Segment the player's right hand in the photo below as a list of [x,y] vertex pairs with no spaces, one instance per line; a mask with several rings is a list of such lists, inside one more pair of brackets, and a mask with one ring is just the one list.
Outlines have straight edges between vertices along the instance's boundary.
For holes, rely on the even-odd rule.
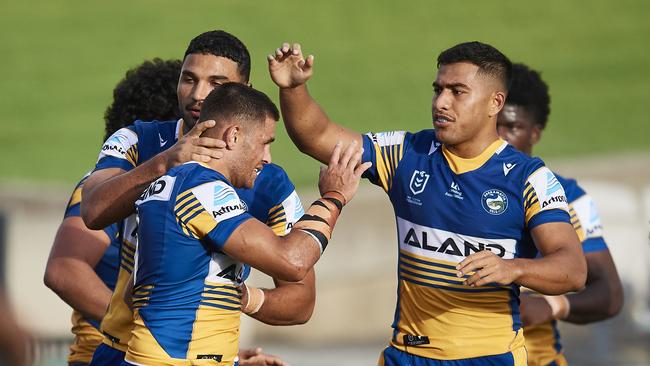
[[212,159],[219,159],[223,157],[223,149],[226,145],[224,141],[207,137],[200,137],[205,130],[214,126],[216,122],[213,120],[207,120],[196,124],[189,132],[182,137],[169,149],[164,152],[165,162],[167,170],[189,161],[194,161],[207,163]]
[[327,167],[322,167],[320,172],[319,183],[319,189],[322,196],[327,192],[337,192],[341,194],[345,197],[347,203],[352,199],[356,192],[362,175],[373,163],[367,162],[360,165],[363,150],[358,144],[354,140],[341,155],[342,146],[341,142],[337,143],[334,149]]
[[300,44],[294,43],[292,46],[285,42],[281,47],[276,49],[274,53],[267,56],[269,67],[269,71],[272,79],[279,88],[293,88],[306,83],[313,73],[313,69],[314,55],[309,55],[305,60],[302,53]]

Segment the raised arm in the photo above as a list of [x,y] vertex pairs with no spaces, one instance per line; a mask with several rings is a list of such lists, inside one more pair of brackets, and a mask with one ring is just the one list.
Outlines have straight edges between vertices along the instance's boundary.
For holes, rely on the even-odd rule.
[[273,80],[279,88],[281,111],[286,128],[289,135],[300,151],[324,163],[328,162],[336,142],[340,141],[346,146],[355,140],[360,147],[362,142],[361,134],[341,126],[330,120],[325,112],[310,95],[305,84],[313,73],[314,56],[310,55],[305,61],[299,44],[290,45],[286,43],[275,51],[274,55],[268,55],[269,71]]
[[[84,222],[89,229],[99,230],[121,220],[134,212],[134,203],[146,187],[154,180],[173,167],[191,160],[206,162],[213,158],[221,158],[222,152],[218,150],[224,146],[222,141],[200,136],[204,130],[214,125],[214,121],[209,120],[198,124],[168,150],[162,152],[140,165],[134,164],[133,168],[128,171],[119,167],[113,167],[94,171],[84,184],[81,214]],[[120,153],[126,159],[127,149],[122,148]]]
[[274,278],[287,281],[301,281],[320,257],[327,244],[341,209],[356,193],[361,175],[370,165],[369,163],[359,164],[361,157],[361,150],[356,143],[352,143],[341,156],[341,143],[335,146],[328,167],[321,170],[319,182],[319,188],[322,198],[314,202],[286,237],[278,237],[270,228],[256,220],[248,220],[236,228],[224,244],[223,251],[232,258],[247,263]]

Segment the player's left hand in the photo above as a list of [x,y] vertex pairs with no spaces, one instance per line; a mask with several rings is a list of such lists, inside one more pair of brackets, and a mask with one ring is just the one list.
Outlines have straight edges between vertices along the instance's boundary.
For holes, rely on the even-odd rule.
[[290,366],[280,359],[280,358],[263,353],[260,347],[252,349],[241,349],[238,354],[239,358],[239,365],[242,366]]
[[294,88],[307,82],[313,73],[314,56],[310,55],[305,59],[303,56],[300,44],[296,43],[292,44],[284,43],[281,47],[276,49],[274,54],[266,56],[269,64],[269,71],[272,79],[279,88]]
[[541,296],[535,296],[528,293],[522,293],[520,297],[520,317],[524,326],[534,326],[548,322],[554,319],[553,316],[552,310],[548,302]]
[[520,274],[520,270],[514,260],[505,260],[488,250],[484,250],[472,254],[459,263],[457,267],[457,276],[461,278],[474,272],[470,277],[465,280],[464,284],[470,286],[481,286],[489,284],[508,285],[516,281]]

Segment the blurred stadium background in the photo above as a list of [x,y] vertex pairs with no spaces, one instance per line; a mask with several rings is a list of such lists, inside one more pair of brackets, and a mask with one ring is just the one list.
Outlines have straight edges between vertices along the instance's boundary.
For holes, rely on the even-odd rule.
[[[315,75],[310,83],[311,92],[335,120],[360,131],[429,128],[431,87],[435,74],[435,58],[441,50],[461,41],[480,40],[495,45],[513,59],[541,70],[552,91],[552,111],[549,125],[536,153],[562,174],[578,178],[599,203],[608,241],[626,289],[625,311],[615,319],[587,327],[565,326],[563,336],[567,355],[574,365],[650,365],[650,249],[648,236],[650,215],[650,126],[647,113],[650,57],[650,5],[643,0],[627,1],[464,2],[418,1],[398,2],[381,0],[308,2],[302,1],[130,1],[90,2],[78,0],[0,1],[0,69],[4,70],[0,91],[0,107],[3,112],[0,142],[0,209],[4,222],[4,245],[0,245],[1,275],[22,323],[41,341],[41,366],[63,365],[69,334],[69,308],[41,283],[49,248],[73,184],[93,166],[103,134],[103,111],[111,99],[112,88],[128,69],[151,57],[180,58],[189,40],[201,32],[220,27],[240,37],[252,51],[252,84],[277,100],[277,92],[267,74],[265,56],[285,41],[300,41],[305,51],[316,55]],[[367,185],[343,216],[330,249],[317,268],[318,298],[314,316],[306,326],[274,328],[248,321],[244,323],[242,345],[263,345],[266,351],[280,355],[293,365],[372,365],[388,339],[395,298],[395,238],[393,213],[379,191]],[[277,142],[273,146],[274,160],[288,171],[306,202],[313,198],[318,165],[298,152],[279,125]]]

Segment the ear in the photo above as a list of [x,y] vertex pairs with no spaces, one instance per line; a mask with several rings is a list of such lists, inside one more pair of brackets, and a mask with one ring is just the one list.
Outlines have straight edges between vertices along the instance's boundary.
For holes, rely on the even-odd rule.
[[540,141],[542,134],[543,130],[539,124],[535,124],[532,129],[531,136],[531,145],[535,145],[536,144]]
[[495,116],[501,111],[505,104],[506,98],[506,93],[502,91],[497,90],[492,94],[488,113],[490,117],[494,117]]
[[223,139],[226,144],[226,148],[229,150],[235,149],[237,145],[241,143],[243,137],[241,133],[241,128],[236,125],[232,125],[227,127],[223,135]]

